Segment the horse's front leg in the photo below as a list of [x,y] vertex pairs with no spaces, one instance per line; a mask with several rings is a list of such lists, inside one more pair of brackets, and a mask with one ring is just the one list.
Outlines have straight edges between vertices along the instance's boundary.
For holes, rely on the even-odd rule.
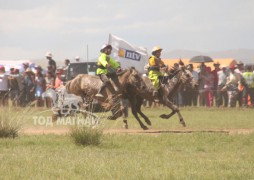
[[129,99],[131,106],[132,114],[133,114],[135,118],[138,122],[143,130],[148,130],[148,127],[144,125],[138,116],[137,112],[137,108],[135,107],[137,107],[137,103],[136,96],[132,97],[129,98]]
[[123,114],[122,116],[124,125],[123,127],[126,129],[128,129],[128,119],[127,121],[128,117],[128,99],[122,99],[121,102],[122,115]]
[[170,118],[170,117],[176,113],[177,113],[181,124],[184,126],[182,127],[186,127],[185,121],[184,120],[182,116],[178,107],[179,106],[174,105],[174,103],[167,99],[164,101],[166,106],[170,108],[172,111],[171,113],[167,115],[168,114],[163,114],[159,117],[166,119]]
[[141,115],[142,118],[144,118],[145,122],[149,125],[151,126],[151,122],[147,116],[141,111],[141,107],[143,103],[143,98],[142,98],[138,96],[137,95],[136,101],[137,101],[136,103],[136,107],[137,113]]

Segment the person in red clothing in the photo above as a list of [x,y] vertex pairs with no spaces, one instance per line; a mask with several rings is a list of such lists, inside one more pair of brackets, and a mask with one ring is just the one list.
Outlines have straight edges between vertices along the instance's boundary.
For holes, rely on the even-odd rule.
[[213,96],[215,97],[216,103],[217,108],[219,105],[218,98],[219,100],[218,95],[218,91],[217,93],[218,87],[218,73],[221,69],[220,68],[220,63],[218,61],[214,63],[214,68],[215,68],[212,72],[214,79],[214,83],[212,91],[213,89]]
[[210,67],[206,67],[206,75],[202,78],[204,78],[204,85],[206,100],[206,106],[208,107],[212,107],[213,105],[213,91],[211,91],[215,88],[213,87],[214,85],[214,77],[211,71],[211,68]]
[[55,84],[54,88],[56,89],[63,85],[63,82],[61,78],[61,74],[62,76],[64,72],[63,69],[64,68],[58,68],[56,73]]

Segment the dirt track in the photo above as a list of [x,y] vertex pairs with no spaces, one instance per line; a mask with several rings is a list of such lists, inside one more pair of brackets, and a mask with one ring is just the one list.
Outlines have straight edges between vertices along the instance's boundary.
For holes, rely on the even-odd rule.
[[[173,129],[167,130],[163,129],[149,130],[143,131],[145,130],[129,129],[110,129],[104,130],[104,133],[107,134],[138,134],[157,135],[167,133],[195,133],[199,132],[206,133],[217,133],[236,134],[249,134],[254,133],[254,128],[251,128],[247,129],[206,129],[202,130],[182,129]],[[68,133],[69,131],[69,129],[42,129],[28,128],[23,130],[23,133],[27,135],[38,135],[49,134],[64,135]]]

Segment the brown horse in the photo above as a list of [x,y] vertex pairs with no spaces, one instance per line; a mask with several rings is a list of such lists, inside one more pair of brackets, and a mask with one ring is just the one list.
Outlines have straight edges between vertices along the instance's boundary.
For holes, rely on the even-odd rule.
[[111,119],[115,119],[121,116],[122,114],[121,108],[120,105],[121,96],[123,92],[126,92],[128,86],[131,86],[134,97],[136,93],[142,93],[147,91],[145,83],[135,68],[131,68],[126,70],[125,70],[118,74],[117,76],[118,82],[121,88],[119,92],[117,94],[112,92],[112,87],[107,86],[103,91],[104,98],[98,97],[95,96],[102,85],[102,82],[98,76],[94,76],[85,74],[81,74],[77,76],[72,80],[66,83],[66,89],[68,93],[71,93],[82,97],[83,101],[85,98],[96,99],[103,108],[107,110],[112,110],[113,114],[113,116],[109,118]]
[[[166,106],[172,110],[173,111],[169,114],[163,114],[159,117],[166,119],[170,118],[170,117],[176,113],[178,114],[180,121],[181,124],[185,127],[186,125],[178,107],[172,102],[175,95],[178,91],[180,87],[184,84],[194,87],[195,83],[192,76],[191,72],[188,70],[183,66],[179,70],[175,70],[173,78],[165,77],[166,78],[162,80],[167,82],[162,84],[161,85],[159,89],[159,97],[160,103]],[[146,115],[142,113],[141,108],[144,99],[146,99],[150,101],[154,101],[153,90],[154,90],[153,85],[149,78],[144,76],[144,80],[146,84],[148,91],[140,93],[137,94],[136,97],[130,96],[128,96],[131,105],[132,113],[139,123],[141,127],[145,130],[149,129],[142,122],[138,116],[138,114],[142,116],[147,124],[151,126],[151,122],[149,119]],[[127,90],[127,94],[131,94],[132,92],[132,87],[130,86]]]

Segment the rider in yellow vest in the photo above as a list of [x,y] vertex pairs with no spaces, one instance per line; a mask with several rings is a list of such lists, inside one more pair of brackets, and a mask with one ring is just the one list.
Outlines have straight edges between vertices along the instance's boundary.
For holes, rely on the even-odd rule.
[[248,105],[248,95],[250,98],[251,102],[251,106],[254,106],[254,74],[252,68],[253,67],[249,65],[248,67],[247,65],[247,71],[243,73],[243,78],[245,79],[246,85],[246,86],[243,91],[243,97],[244,101],[243,103],[245,104],[243,104],[246,108]]
[[155,47],[154,47],[152,51],[152,55],[149,59],[149,72],[148,76],[149,78],[152,82],[155,90],[154,91],[154,97],[156,102],[159,102],[158,95],[158,91],[160,83],[160,82],[159,78],[163,76],[162,72],[159,70],[162,68],[166,68],[165,64],[164,63],[161,59],[160,57],[161,55],[162,48],[161,48],[157,46]]
[[[99,76],[103,83],[99,91],[96,95],[96,97],[104,97],[101,93],[106,86],[110,83],[109,78],[109,76],[115,73],[120,67],[119,63],[118,63],[112,58],[110,56],[112,50],[112,46],[110,45],[104,44],[106,45],[103,45],[100,51],[101,53],[99,57],[97,65],[98,65],[97,71],[96,74],[99,75]],[[118,91],[119,87],[117,87],[117,83],[114,83],[115,87],[115,91]],[[115,78],[111,79],[114,80],[114,79]]]

